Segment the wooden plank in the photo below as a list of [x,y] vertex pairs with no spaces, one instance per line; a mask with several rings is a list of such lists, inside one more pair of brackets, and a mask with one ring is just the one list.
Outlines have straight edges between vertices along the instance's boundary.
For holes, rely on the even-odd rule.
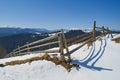
[[100,27],[96,27],[96,29],[98,29],[102,30],[102,28]]
[[63,49],[64,49],[62,37],[62,34],[59,34],[58,40],[60,41],[59,45],[59,49],[61,58],[61,60],[64,60],[64,54]]
[[102,30],[102,36],[105,36],[105,30],[103,25]]
[[87,35],[93,34],[93,32],[90,32],[80,35],[67,39],[67,42],[70,42],[83,37]]
[[[57,50],[49,50],[37,51],[33,51],[29,52],[31,54],[42,53],[59,53],[59,49],[55,49]],[[28,52],[23,52],[25,53],[22,53],[19,55],[23,55],[27,54]]]
[[[51,36],[46,38],[35,41],[28,44],[21,46],[20,48],[19,46],[20,49],[23,48],[27,47],[27,45],[31,46],[29,45],[32,45],[43,42],[47,41],[51,39],[57,38],[58,36],[58,34]],[[17,49],[13,49],[16,51],[18,50],[18,47]]]
[[94,21],[93,32],[93,40],[95,40],[96,34],[96,21]]
[[50,50],[46,51],[48,50],[44,51],[46,50],[42,51],[36,51],[33,53],[59,53],[59,49],[55,50]]
[[[57,50],[49,50],[39,51],[35,51],[27,52],[16,54],[13,56],[18,56],[25,55],[29,53],[30,54],[43,53],[59,53],[59,49],[55,49]],[[10,53],[8,56],[7,54],[4,58],[12,57],[12,55]]]
[[75,43],[79,43],[83,41],[92,37],[92,35],[88,35],[88,36],[82,38],[74,42]]
[[78,40],[73,41],[73,42],[68,44],[68,46],[70,46],[74,44],[79,43],[84,40],[89,38],[93,36],[92,35],[88,35],[88,36],[82,38]]
[[104,31],[108,32],[108,27],[107,29],[102,27],[104,27],[105,26],[101,27],[95,27],[101,31],[105,30],[103,31],[106,32]]
[[[19,52],[25,51],[29,49],[29,50],[33,49],[42,47],[50,45],[59,43],[59,41],[54,41],[56,42],[52,42],[44,44],[31,47],[28,47],[15,52],[14,51],[15,54]],[[29,52],[30,52],[31,51],[29,51]]]
[[66,37],[65,37],[63,29],[60,31],[62,32],[62,36],[64,41],[63,42],[65,48],[68,55],[68,59],[71,60],[70,53],[69,55],[69,50],[67,44]]
[[[85,41],[84,43],[83,41],[83,44],[77,47],[70,51],[70,55],[71,54],[77,50],[82,47],[88,42],[92,40],[92,38],[90,38],[90,39]],[[69,55],[67,53],[64,55]]]

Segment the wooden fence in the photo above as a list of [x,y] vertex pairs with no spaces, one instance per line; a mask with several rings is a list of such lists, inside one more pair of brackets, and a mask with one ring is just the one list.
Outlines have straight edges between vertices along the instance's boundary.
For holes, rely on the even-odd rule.
[[[64,59],[64,50],[63,52],[64,48],[68,54],[69,53],[69,52],[66,39],[64,33],[62,29],[61,32],[57,33],[56,34],[46,38],[39,40],[29,43],[26,44],[20,47],[18,45],[18,48],[14,49],[12,52],[5,56],[6,57],[16,56],[21,55],[29,54],[34,53],[60,53],[61,57],[61,59]],[[53,45],[54,44],[58,44],[59,45],[59,49],[53,50],[38,50],[42,47]],[[35,51],[33,51],[33,49],[38,49]],[[68,55],[68,59],[70,59],[70,56]],[[57,39],[57,41],[52,40],[54,39]]]
[[[34,53],[60,53],[61,59],[64,60],[66,55],[70,61],[71,60],[70,55],[71,54],[75,51],[82,47],[83,46],[88,42],[91,41],[95,41],[97,36],[96,37],[96,32],[100,31],[102,32],[102,36],[104,36],[108,33],[110,33],[110,30],[107,28],[106,30],[103,25],[102,29],[101,27],[96,27],[96,21],[94,21],[93,30],[90,32],[80,35],[67,39],[66,38],[63,30],[62,28],[61,32],[57,33],[56,34],[46,38],[39,40],[29,43],[27,43],[24,45],[20,47],[19,45],[18,48],[14,49],[12,52],[5,56],[6,57],[8,57],[22,55]],[[48,50],[49,49],[45,50],[40,50],[40,48],[47,46],[54,45],[52,44],[56,44],[60,46],[58,47],[60,48],[52,50],[51,48]],[[76,43],[81,43],[81,45],[77,47],[70,51],[69,51],[68,47],[74,44],[78,44]],[[66,50],[66,53],[63,51]],[[56,39],[55,41],[52,39]],[[101,36],[100,34],[99,36]]]

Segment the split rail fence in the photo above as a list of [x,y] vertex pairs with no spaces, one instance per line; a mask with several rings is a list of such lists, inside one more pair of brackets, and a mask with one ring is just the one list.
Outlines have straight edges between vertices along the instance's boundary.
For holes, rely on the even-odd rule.
[[[107,28],[108,29],[104,28],[104,25],[102,28],[98,27],[96,27],[96,21],[94,21],[93,30],[90,32],[80,35],[67,39],[66,38],[63,30],[62,28],[61,32],[57,33],[56,34],[46,38],[39,40],[29,43],[24,44],[26,45],[20,46],[12,51],[12,52],[5,56],[6,57],[10,57],[15,56],[28,54],[35,53],[60,53],[61,59],[64,60],[66,55],[69,60],[71,59],[70,56],[72,53],[80,48],[90,41],[93,41],[97,39],[95,38],[99,37],[97,36],[96,37],[96,33],[100,31],[103,33],[100,35],[98,36],[101,36],[102,35],[104,36],[108,33],[110,33],[110,30]],[[59,48],[57,49],[52,49],[54,50],[50,49],[44,50],[39,50],[40,48],[52,45],[53,45],[55,44],[59,45]],[[69,48],[68,47],[73,45],[74,44],[78,44],[76,43],[81,43],[81,45],[77,47],[70,51],[69,52]],[[66,50],[65,52],[63,51]],[[57,40],[54,40],[55,39]]]

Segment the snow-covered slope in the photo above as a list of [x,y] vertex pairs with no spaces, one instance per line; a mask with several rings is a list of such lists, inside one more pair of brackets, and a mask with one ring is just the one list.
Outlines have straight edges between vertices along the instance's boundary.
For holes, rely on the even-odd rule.
[[[55,64],[49,61],[42,60],[36,61],[31,62],[33,63],[28,63],[19,65],[11,66],[0,67],[0,80],[62,80],[100,80],[119,80],[120,78],[119,73],[120,75],[120,62],[119,64],[120,58],[120,43],[116,43],[113,41],[111,41],[111,37],[112,36],[108,35],[105,37],[101,38],[95,42],[93,44],[91,47],[86,46],[88,45],[83,46],[83,47],[72,54],[71,56],[73,60],[71,63],[76,63],[80,65],[82,67],[78,70],[75,68],[72,69],[71,72],[67,72],[67,70],[61,66],[59,65],[56,66]],[[32,55],[28,55],[16,57],[14,58],[15,57],[4,59],[0,59],[0,63],[3,63],[14,60],[23,59],[29,58],[35,56],[42,56],[39,54],[30,54]],[[71,49],[81,44],[76,44],[69,48],[70,49]],[[120,36],[120,35],[114,35],[114,37],[116,36]]]

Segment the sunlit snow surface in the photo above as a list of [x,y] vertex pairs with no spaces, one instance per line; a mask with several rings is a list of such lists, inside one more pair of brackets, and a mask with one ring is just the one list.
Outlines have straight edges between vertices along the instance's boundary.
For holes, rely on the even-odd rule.
[[[107,37],[103,37],[98,40],[95,42],[94,42],[92,46],[88,48],[87,44],[80,49],[74,52],[71,56],[73,60],[71,63],[73,63],[80,64],[81,68],[79,71],[75,68],[72,69],[71,72],[67,72],[67,70],[66,69],[59,65],[57,66],[53,63],[49,61],[42,60],[31,62],[33,63],[29,63],[18,65],[12,66],[0,67],[0,80],[114,80],[119,80],[120,78],[119,73],[120,75],[120,43],[116,43],[113,41],[111,41],[111,36],[109,35],[105,36]],[[4,63],[10,61],[16,60],[20,60],[36,56],[42,56],[43,54],[39,53],[41,54],[34,54],[22,56],[9,58],[4,59],[0,59],[0,63]],[[70,49],[75,48],[75,47],[80,45],[81,44],[77,44],[70,47],[68,48]],[[113,37],[120,37],[120,35],[113,35]]]

